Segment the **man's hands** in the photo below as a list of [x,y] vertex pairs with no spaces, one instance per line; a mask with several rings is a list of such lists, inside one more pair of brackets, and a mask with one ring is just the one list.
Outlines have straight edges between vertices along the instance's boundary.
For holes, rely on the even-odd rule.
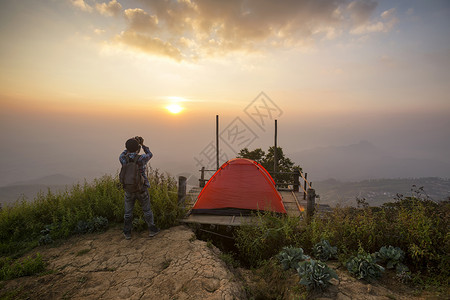
[[144,139],[143,138],[139,136],[135,136],[134,139],[136,139],[141,146],[143,145]]

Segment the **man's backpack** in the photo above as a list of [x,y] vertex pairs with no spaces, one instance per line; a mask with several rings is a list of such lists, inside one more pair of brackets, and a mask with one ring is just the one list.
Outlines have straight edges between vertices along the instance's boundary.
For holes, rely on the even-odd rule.
[[120,182],[123,186],[124,190],[131,193],[141,191],[143,187],[144,183],[144,179],[139,169],[138,162],[140,155],[136,155],[134,159],[132,159],[128,156],[126,156],[126,163],[122,165],[119,175]]

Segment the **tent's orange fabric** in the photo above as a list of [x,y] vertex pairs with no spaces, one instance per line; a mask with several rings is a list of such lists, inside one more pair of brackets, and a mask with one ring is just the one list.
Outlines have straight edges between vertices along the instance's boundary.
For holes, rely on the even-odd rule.
[[244,214],[256,210],[262,210],[271,211],[279,213],[286,213],[281,196],[275,187],[275,182],[266,169],[256,162],[252,160],[240,158],[235,158],[223,164],[207,183],[199,195],[196,202],[192,208],[191,213],[221,214],[227,215]]

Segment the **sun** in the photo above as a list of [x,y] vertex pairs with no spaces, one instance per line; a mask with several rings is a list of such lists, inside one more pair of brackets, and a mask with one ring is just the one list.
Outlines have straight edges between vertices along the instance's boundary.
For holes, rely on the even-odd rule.
[[174,103],[172,104],[171,104],[167,106],[166,107],[166,108],[169,112],[173,114],[177,114],[181,112],[183,109],[183,107],[178,104]]

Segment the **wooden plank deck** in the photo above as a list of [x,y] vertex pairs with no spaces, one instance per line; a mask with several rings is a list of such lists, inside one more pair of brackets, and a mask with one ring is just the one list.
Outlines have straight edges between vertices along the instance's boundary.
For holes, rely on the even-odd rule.
[[[239,226],[245,223],[252,222],[253,217],[249,216],[228,216],[216,215],[196,214],[192,214],[187,217],[179,221],[186,223],[211,224],[218,225],[235,226]],[[290,191],[279,191],[282,197],[282,201],[289,216],[300,217],[302,213],[306,208],[306,201],[303,200],[303,193]],[[194,205],[198,195],[201,191],[201,188],[197,187],[194,187],[187,193],[186,198],[186,205],[189,209]]]

